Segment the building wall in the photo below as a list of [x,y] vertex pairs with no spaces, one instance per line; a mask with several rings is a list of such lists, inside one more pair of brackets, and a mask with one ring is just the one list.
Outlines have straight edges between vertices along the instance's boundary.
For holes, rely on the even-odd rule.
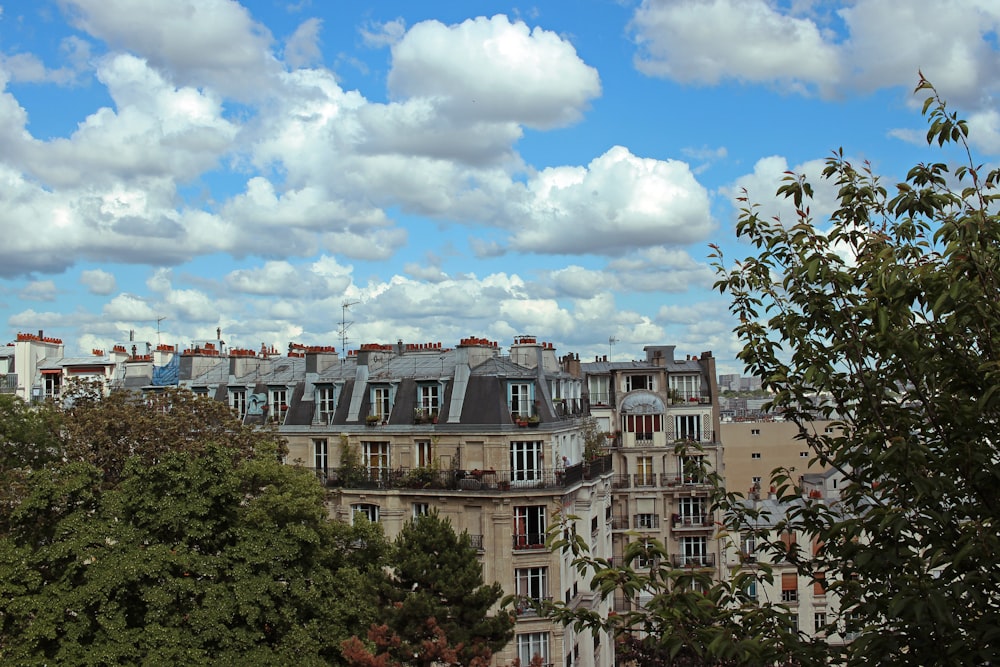
[[[815,460],[815,455],[798,436],[799,428],[795,423],[787,421],[748,421],[744,422],[725,422],[721,424],[721,440],[724,450],[725,481],[727,489],[747,495],[754,485],[758,483],[765,494],[769,491],[772,470],[780,467],[791,470],[794,478],[802,474],[824,472],[827,468],[820,462]],[[812,432],[834,434],[838,431],[829,421],[815,421],[808,424]]]

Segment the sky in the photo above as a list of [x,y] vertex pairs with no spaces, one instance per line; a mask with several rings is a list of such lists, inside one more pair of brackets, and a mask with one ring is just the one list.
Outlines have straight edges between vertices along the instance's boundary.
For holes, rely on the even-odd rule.
[[[921,96],[913,94],[920,70],[969,121],[977,160],[994,165],[1000,152],[1000,4],[993,0],[778,0],[552,0],[524,4],[486,1],[190,0],[0,0],[0,343],[23,331],[64,338],[68,356],[134,339],[182,345],[221,336],[229,346],[286,348],[290,342],[353,348],[367,342],[444,343],[478,335],[508,347],[516,335],[533,335],[581,358],[641,359],[644,345],[675,344],[680,355],[713,351],[720,372],[742,372],[728,299],[716,290],[708,243],[720,245],[728,261],[753,252],[736,237],[737,201],[744,190],[770,214],[789,210],[773,195],[787,169],[817,177],[825,158],[840,147],[851,160],[867,161],[892,184],[918,161],[942,159],[926,146]],[[815,180],[817,227],[834,204],[834,186]]]

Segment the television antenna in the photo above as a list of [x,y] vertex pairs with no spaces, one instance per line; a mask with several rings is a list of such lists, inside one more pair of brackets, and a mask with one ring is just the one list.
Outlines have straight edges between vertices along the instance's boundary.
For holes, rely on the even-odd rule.
[[361,302],[360,301],[348,302],[346,301],[342,303],[342,317],[341,326],[338,332],[341,340],[341,359],[342,363],[346,360],[347,352],[347,332],[349,328],[353,323],[346,320],[346,313],[348,308]]
[[608,360],[611,361],[613,360],[613,345],[621,340],[613,336],[608,337],[609,351],[609,355]]
[[160,317],[156,318],[155,323],[156,321],[157,345],[161,344],[160,331],[160,326],[161,322],[167,319],[164,315]]

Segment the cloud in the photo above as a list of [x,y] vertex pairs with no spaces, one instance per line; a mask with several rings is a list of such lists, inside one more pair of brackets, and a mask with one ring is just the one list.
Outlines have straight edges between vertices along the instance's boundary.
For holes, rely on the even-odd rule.
[[687,164],[673,160],[664,161],[637,157],[624,147],[616,146],[584,167],[556,167],[543,170],[528,182],[526,201],[521,215],[512,214],[511,218],[524,220],[527,224],[512,233],[510,246],[520,251],[577,254],[585,253],[619,255],[632,248],[653,245],[683,245],[704,240],[715,225],[710,213],[707,192],[695,179]]
[[714,85],[727,80],[772,85],[785,91],[834,97],[853,91],[867,92],[881,88],[901,86],[908,90],[914,86],[920,69],[950,102],[975,109],[990,105],[1000,85],[1000,55],[995,33],[1000,29],[1000,5],[979,0],[954,0],[944,12],[939,4],[921,0],[897,4],[880,0],[860,0],[850,3],[777,3],[770,0],[644,0],[633,15],[630,28],[638,48],[635,58],[636,67],[644,73],[681,82]]
[[209,86],[216,90],[240,99],[256,98],[264,90],[271,88],[272,76],[281,69],[270,50],[273,39],[267,28],[252,19],[246,8],[232,0],[177,0],[166,3],[149,3],[132,0],[59,0],[62,6],[76,27],[118,49],[128,51],[148,60],[151,65],[182,85],[197,87]]
[[115,291],[117,286],[115,276],[112,274],[100,269],[86,270],[81,272],[80,283],[87,287],[90,293],[96,295],[108,295]]
[[765,0],[645,0],[635,13],[631,26],[639,50],[636,56],[636,66],[642,72],[687,83],[716,84],[726,78],[755,83],[782,82],[793,85],[828,86],[840,78],[841,58],[829,34],[811,20],[783,13]]
[[303,22],[287,40],[284,49],[284,59],[287,64],[293,67],[301,67],[320,62],[322,58],[322,54],[319,44],[319,34],[323,23],[321,19],[311,18]]
[[53,281],[49,280],[43,280],[41,281],[33,281],[27,284],[20,292],[20,297],[26,300],[39,301],[55,301],[59,291]]
[[589,101],[600,94],[600,83],[597,71],[582,61],[571,44],[553,32],[539,28],[529,29],[525,23],[518,21],[512,24],[506,16],[498,15],[491,18],[479,17],[449,27],[435,20],[417,23],[392,47],[393,63],[388,78],[389,91],[398,98],[431,98],[448,118],[474,118],[479,121],[512,122],[535,128],[559,127],[578,120]]

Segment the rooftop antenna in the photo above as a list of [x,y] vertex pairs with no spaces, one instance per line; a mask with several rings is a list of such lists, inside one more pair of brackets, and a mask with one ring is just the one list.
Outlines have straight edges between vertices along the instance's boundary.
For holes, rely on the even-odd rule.
[[617,342],[619,342],[619,339],[613,336],[608,337],[609,351],[609,355],[608,360],[613,362],[613,345]]
[[157,342],[158,346],[161,342],[160,335],[160,323],[168,318],[164,316],[156,318],[157,332]]
[[348,329],[353,323],[346,320],[346,314],[347,310],[350,306],[357,305],[360,301],[350,302],[346,301],[342,303],[342,320],[340,329],[338,333],[341,339],[341,361],[343,364],[346,360],[347,350],[347,346],[346,344],[348,339],[347,334]]

